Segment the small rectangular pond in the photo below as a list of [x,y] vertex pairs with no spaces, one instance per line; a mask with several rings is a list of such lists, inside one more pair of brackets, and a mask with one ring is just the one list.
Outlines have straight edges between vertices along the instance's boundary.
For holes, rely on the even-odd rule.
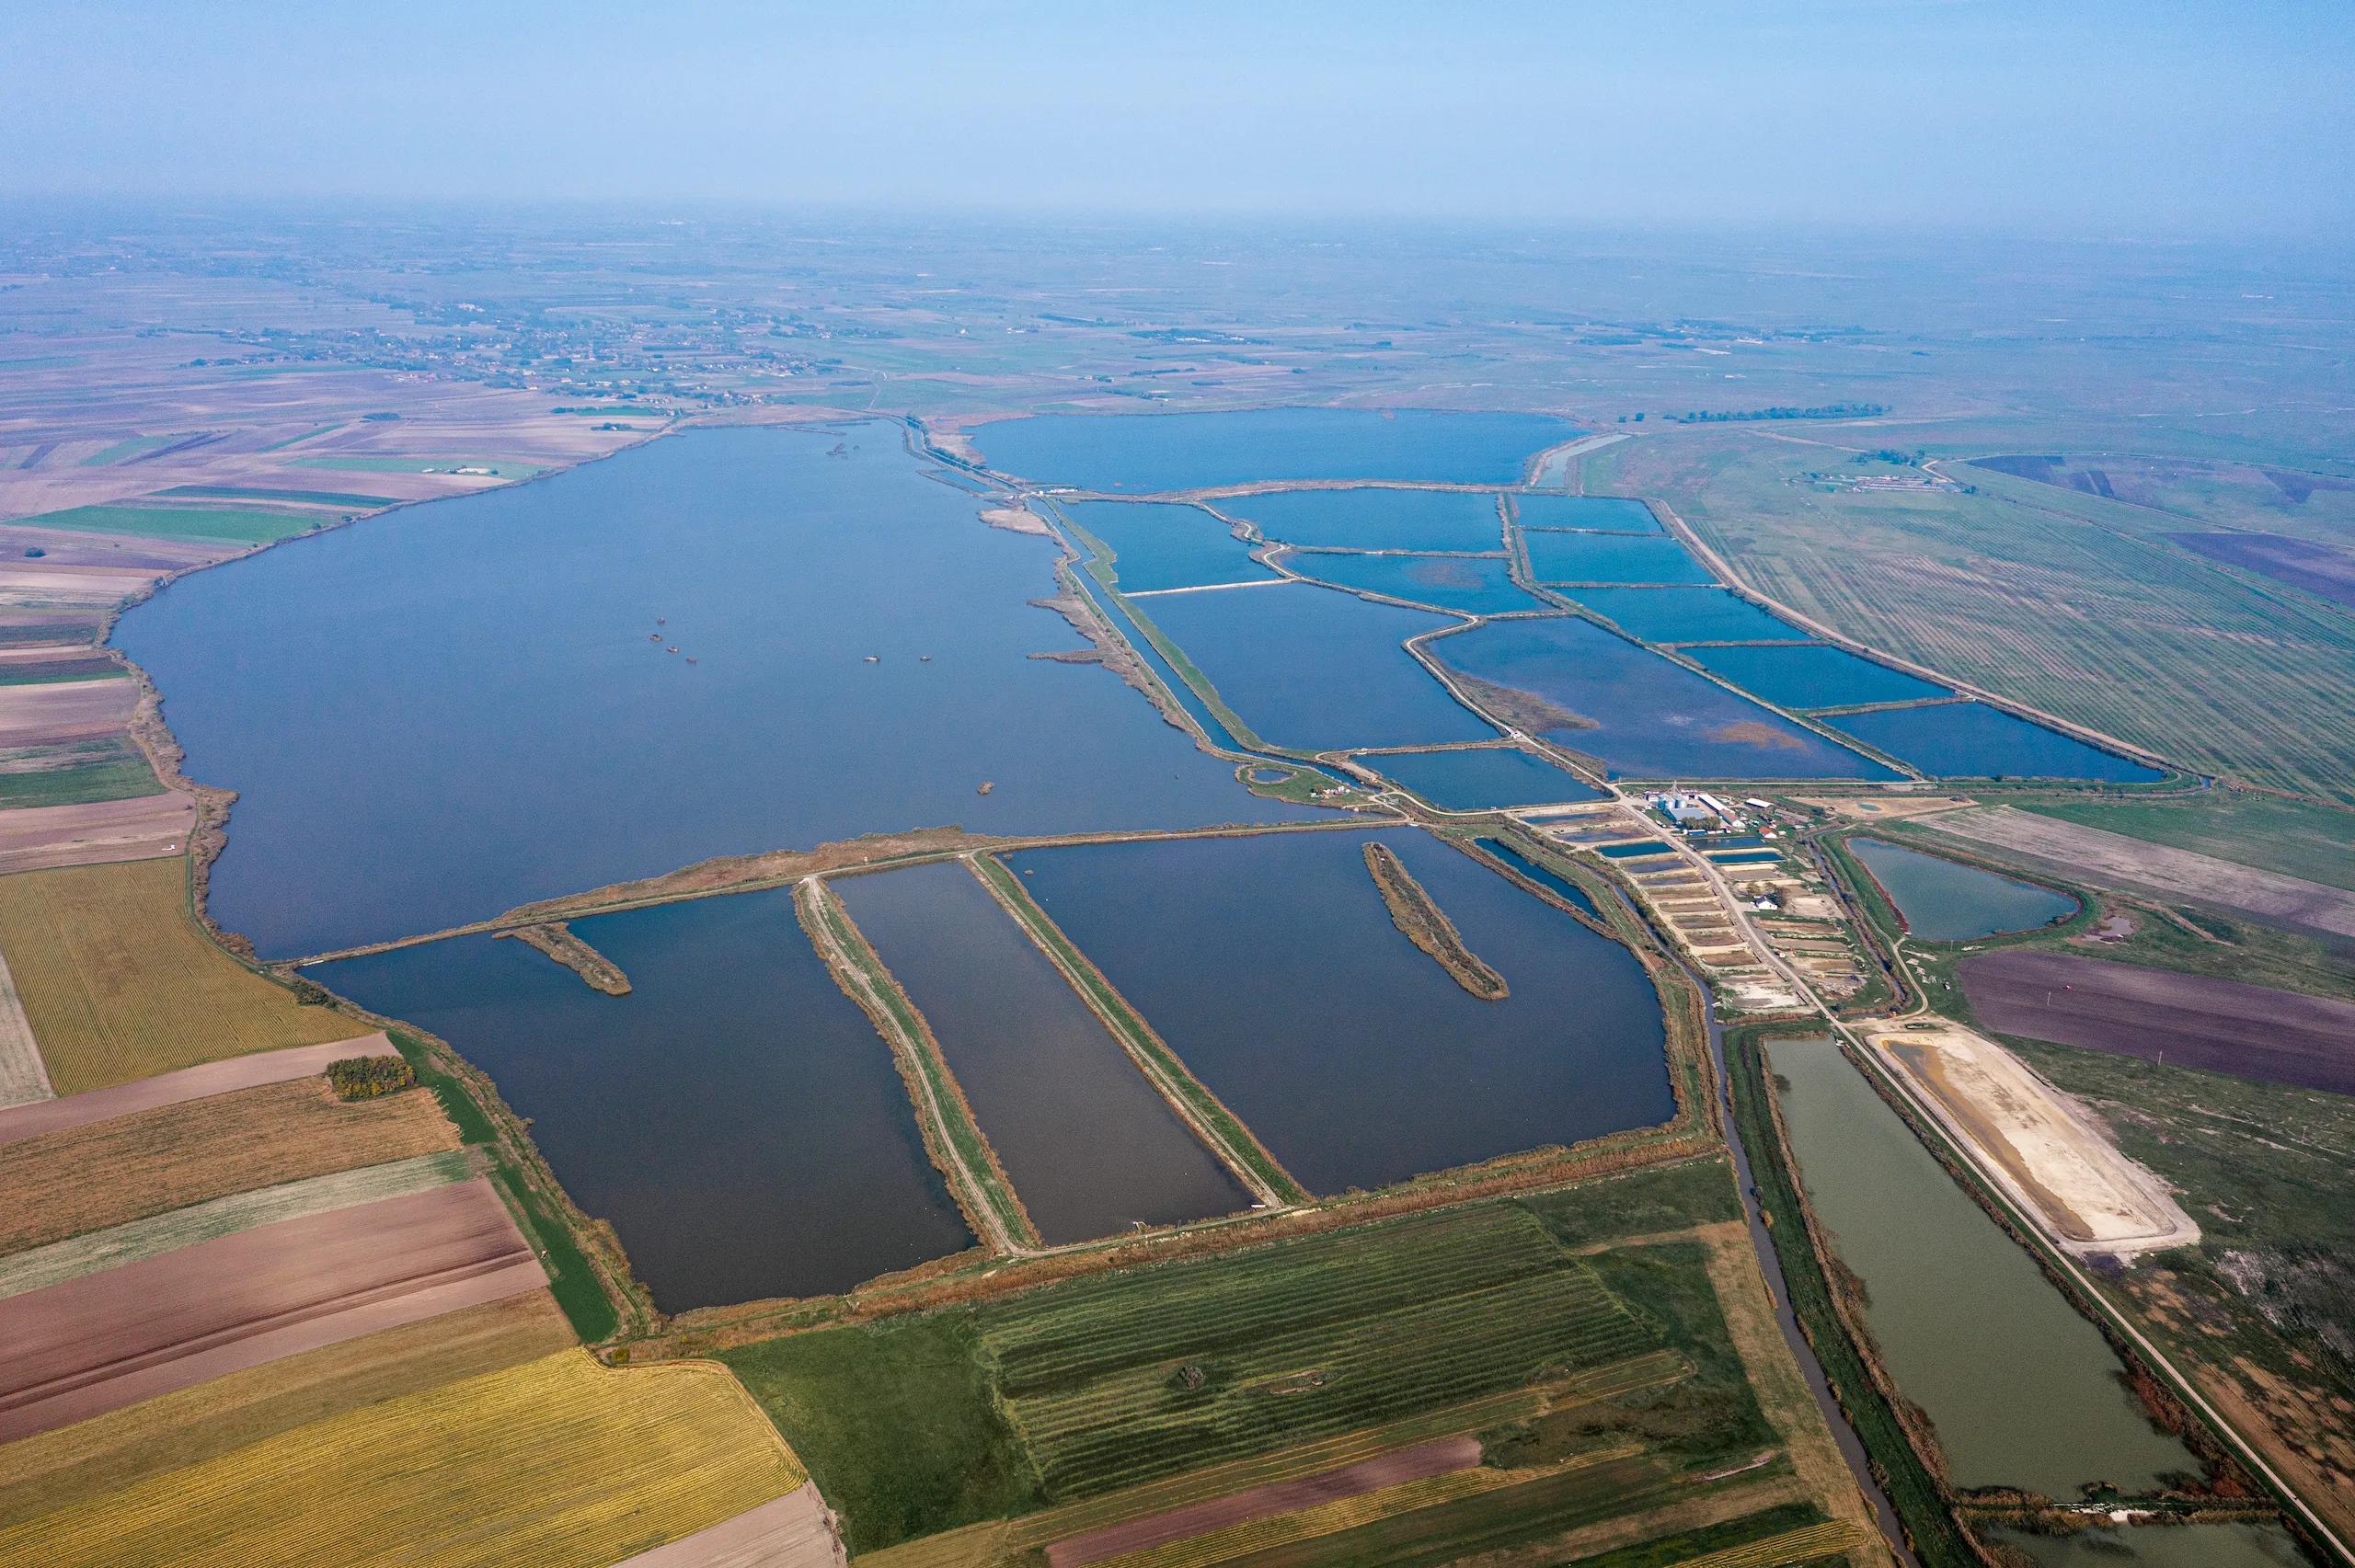
[[1366,601],[1338,590],[1302,583],[1172,594],[1132,602],[1132,610],[1151,619],[1205,675],[1222,697],[1268,744],[1302,750],[1489,740],[1497,732],[1459,703],[1401,646],[1408,636],[1455,622],[1432,612]]
[[1608,534],[1527,531],[1522,535],[1534,579],[1542,584],[1593,583],[1706,585],[1714,583],[1712,573],[1673,539]]
[[1429,643],[1429,651],[1448,668],[1534,700],[1520,722],[1569,750],[1598,758],[1622,775],[1662,779],[1889,778],[1890,771],[1654,653],[1580,618],[1497,621]]
[[[1046,849],[1010,857],[1032,895],[1199,1076],[1306,1186],[1321,1194],[1376,1185],[1498,1155],[1663,1121],[1671,1114],[1660,1002],[1636,956],[1457,850],[1416,830],[1322,832]],[[1396,929],[1362,859],[1369,836],[1389,846],[1455,925],[1470,950],[1504,977],[1511,992],[1499,1001],[1478,1001]]]
[[1516,494],[1511,499],[1518,521],[1525,527],[1656,534],[1664,532],[1657,518],[1643,501],[1627,498]]
[[1311,553],[1289,555],[1281,563],[1287,569],[1338,587],[1377,593],[1395,599],[1471,614],[1488,615],[1553,609],[1512,583],[1505,558],[1453,555]]
[[1866,836],[1846,840],[1846,848],[1867,870],[1896,908],[1911,933],[1932,941],[1955,942],[2032,929],[2071,917],[2079,907],[2075,899],[2057,891],[1929,853]]
[[1773,1041],[1767,1049],[1779,1103],[1806,1191],[1843,1261],[1865,1284],[1869,1328],[1899,1391],[1928,1414],[1957,1487],[2016,1486],[2072,1502],[2084,1483],[2105,1480],[2136,1494],[2160,1490],[2171,1475],[2197,1475],[2200,1467],[2180,1442],[2154,1429],[2122,1384],[2122,1367],[2097,1328],[2074,1310],[2032,1260],[1965,1194],[1832,1041],[1820,1038]]
[[1809,634],[1721,587],[1604,588],[1585,588],[1569,596],[1583,607],[1609,620],[1640,639],[1659,643],[1788,639],[1804,639]]
[[839,878],[828,884],[928,1022],[976,1116],[1045,1242],[1059,1244],[1119,1233],[1137,1223],[1159,1225],[1197,1219],[1249,1207],[1251,1196],[1185,1126],[1053,965],[962,863],[951,861],[872,876]]
[[1698,664],[1759,697],[1786,708],[1804,709],[1931,699],[1954,695],[1951,691],[1832,645],[1813,644],[1794,646],[1735,647],[1692,649],[1688,655]]
[[799,928],[788,888],[674,904],[580,921],[572,929],[625,970],[634,990],[610,998],[521,941],[472,935],[313,967],[308,977],[370,1009],[438,1034],[492,1078],[503,1098],[523,1116],[559,1181],[586,1213],[612,1222],[636,1273],[665,1313],[772,1297],[824,1294],[972,1245],[972,1237],[927,1156],[889,1048],[836,984]]
[[1373,550],[1470,552],[1502,551],[1505,534],[1496,496],[1490,493],[1366,487],[1278,492],[1228,498],[1218,502],[1221,511],[1250,521],[1265,537],[1304,546]]
[[1264,578],[1277,575],[1250,557],[1248,545],[1233,534],[1227,524],[1196,506],[1166,503],[1065,501],[1059,504],[1071,521],[1110,550],[1119,589],[1129,593]]
[[1514,747],[1489,747],[1476,750],[1400,753],[1364,757],[1358,760],[1442,810],[1465,811],[1602,799],[1602,792],[1534,753]]
[[2091,779],[2122,783],[2156,781],[2163,773],[1979,702],[1966,702],[1849,715],[1831,722],[1831,727],[1858,738],[1934,777],[2041,778]]
[[1101,492],[1142,495],[1213,486],[1293,480],[1345,480],[1517,484],[1530,456],[1578,435],[1577,428],[1553,416],[1513,413],[1292,407],[1235,411],[1109,415],[1050,414],[988,423],[968,432],[989,467],[998,472]]

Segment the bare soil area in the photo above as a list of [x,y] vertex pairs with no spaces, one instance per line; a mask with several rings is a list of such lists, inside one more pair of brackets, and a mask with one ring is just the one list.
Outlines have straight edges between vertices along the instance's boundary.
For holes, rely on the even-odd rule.
[[22,746],[122,734],[141,697],[137,682],[128,680],[98,680],[41,683],[0,685],[0,746]]
[[40,1432],[228,1372],[540,1286],[546,1276],[489,1183],[478,1180],[244,1231],[0,1302],[0,1337],[11,1349],[0,1370],[0,1442]]
[[388,1054],[393,1050],[386,1036],[379,1032],[352,1040],[294,1047],[203,1064],[120,1085],[17,1107],[0,1108],[0,1147],[29,1138],[209,1096],[322,1074],[329,1062],[346,1058]]
[[1977,1018],[1993,1031],[2105,1052],[2345,1094],[2355,1094],[2355,1004],[2218,979],[2055,953],[2012,949],[1976,956],[1959,965],[1958,972]]
[[792,1493],[663,1546],[626,1558],[615,1568],[844,1568],[847,1557],[833,1519],[813,1482],[806,1482]]
[[335,1099],[322,1079],[301,1079],[147,1111],[0,1146],[0,1255],[236,1193],[459,1147],[457,1135],[431,1093],[420,1089],[377,1100],[346,1103]]
[[1959,1024],[1938,1019],[1926,1024],[1870,1030],[1867,1041],[1919,1089],[1943,1124],[1984,1173],[2000,1185],[2062,1246],[2076,1253],[2127,1255],[2196,1242],[2200,1232],[2158,1177],[2120,1153],[2097,1118],[2047,1083],[2001,1046]]
[[2038,863],[2097,882],[2146,889],[2244,911],[2269,921],[2315,929],[2343,936],[2355,936],[2355,893],[2223,860],[1999,806],[1941,817],[1928,824],[1939,832],[2011,851]]
[[151,858],[182,850],[195,828],[197,813],[195,798],[185,791],[170,790],[157,795],[100,803],[37,807],[0,812],[0,874]]

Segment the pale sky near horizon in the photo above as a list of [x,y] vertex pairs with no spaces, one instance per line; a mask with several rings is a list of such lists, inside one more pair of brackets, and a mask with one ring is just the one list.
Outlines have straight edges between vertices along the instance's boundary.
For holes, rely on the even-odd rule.
[[2015,0],[1670,0],[1618,5],[1189,0],[1117,4],[845,0],[842,5],[442,0],[364,7],[306,0],[85,0],[10,6],[0,54],[0,194],[203,198],[438,197],[472,200],[706,200],[1024,211],[1499,218],[1568,223],[2021,229],[2088,236],[2254,237],[2344,249],[2355,213],[2355,8],[2342,3],[2018,3]]

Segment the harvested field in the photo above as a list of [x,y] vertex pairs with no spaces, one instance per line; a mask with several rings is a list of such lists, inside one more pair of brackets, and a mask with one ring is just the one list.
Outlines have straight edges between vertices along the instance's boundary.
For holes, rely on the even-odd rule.
[[1074,1568],[1129,1552],[1138,1551],[1479,1465],[1483,1452],[1478,1438],[1464,1434],[1426,1442],[1320,1473],[1261,1486],[1060,1539],[1045,1549],[1049,1568]]
[[196,825],[194,797],[176,790],[121,799],[0,811],[0,875],[145,859],[178,853]]
[[2253,869],[2194,852],[2169,847],[2000,806],[1939,817],[1925,824],[1937,831],[2016,853],[2028,862],[2100,883],[2142,889],[2240,910],[2269,922],[2322,931],[2339,936],[2355,936],[2355,893],[2271,872]]
[[287,990],[244,967],[211,942],[188,911],[185,865],[176,858],[43,871],[0,878],[0,932],[6,932],[6,955],[56,1090],[63,1094],[81,1093],[223,1058],[350,1036],[351,1021],[330,1008],[300,1006]]
[[330,1062],[349,1057],[384,1054],[393,1049],[387,1037],[380,1032],[354,1039],[261,1053],[192,1067],[122,1084],[17,1107],[0,1107],[0,1145],[158,1107],[263,1085],[320,1076]]
[[459,1147],[458,1136],[429,1091],[349,1104],[335,1100],[321,1079],[302,1079],[218,1095],[27,1139],[0,1147],[0,1255],[241,1192]]
[[615,1568],[844,1568],[847,1559],[829,1512],[814,1484],[807,1482],[791,1493],[668,1544],[626,1559]]
[[2342,605],[2355,606],[2355,553],[2310,541],[2261,532],[2177,532],[2167,535],[2171,541],[2211,560],[2257,573]]
[[2097,1117],[2042,1081],[2003,1047],[1959,1024],[1940,1020],[1933,1025],[1871,1030],[1867,1040],[1908,1077],[1975,1164],[2040,1223],[2060,1245],[2075,1253],[2126,1255],[2197,1242],[2200,1229],[2175,1201],[2163,1181],[2120,1152]]
[[0,1257],[0,1299],[24,1294],[237,1231],[424,1190],[466,1179],[476,1173],[465,1150],[453,1150],[300,1180],[214,1199]]
[[547,1291],[530,1291],[271,1362],[10,1444],[6,1448],[6,1479],[0,1479],[0,1529],[83,1502],[98,1500],[152,1475],[190,1465],[295,1427],[454,1381],[534,1361],[575,1345],[573,1333]]
[[0,1302],[0,1334],[12,1352],[0,1372],[0,1442],[59,1427],[229,1372],[542,1287],[546,1277],[490,1183],[479,1179],[232,1234]]
[[0,746],[22,746],[95,738],[124,732],[141,694],[136,681],[118,679],[24,683],[0,685]]
[[4,957],[0,956],[0,1109],[49,1099],[54,1093]]
[[2011,949],[1968,957],[1957,968],[1966,994],[1981,1024],[1994,1032],[2344,1094],[2355,1094],[2355,1004],[2223,979],[2054,953]]
[[804,1479],[791,1456],[724,1369],[695,1363],[610,1370],[576,1350],[304,1425],[0,1531],[0,1560],[92,1568],[132,1562],[205,1562],[264,1568],[327,1562],[432,1568],[529,1562],[538,1568],[594,1568],[700,1531],[793,1491]]

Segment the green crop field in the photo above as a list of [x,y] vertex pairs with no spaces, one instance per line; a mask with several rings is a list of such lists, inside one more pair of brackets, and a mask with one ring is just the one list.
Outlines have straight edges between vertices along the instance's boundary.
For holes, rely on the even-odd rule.
[[240,486],[181,485],[159,492],[160,497],[175,498],[224,499],[369,509],[397,504],[394,498],[340,492],[278,489]]
[[315,527],[321,520],[315,514],[252,509],[122,505],[77,507],[19,520],[24,525],[63,530],[262,544]]
[[[2197,768],[2300,793],[2355,802],[2355,728],[2314,723],[2315,715],[2355,707],[2355,616],[2224,571],[2167,542],[2153,523],[2179,528],[2183,521],[2095,497],[1957,465],[1979,493],[1835,493],[1808,483],[1805,475],[1844,464],[1838,446],[1788,443],[1752,430],[1687,429],[1619,444],[1616,478],[1633,493],[1661,496],[1754,589],[1862,641]],[[1887,439],[1825,429],[1824,441]]]

